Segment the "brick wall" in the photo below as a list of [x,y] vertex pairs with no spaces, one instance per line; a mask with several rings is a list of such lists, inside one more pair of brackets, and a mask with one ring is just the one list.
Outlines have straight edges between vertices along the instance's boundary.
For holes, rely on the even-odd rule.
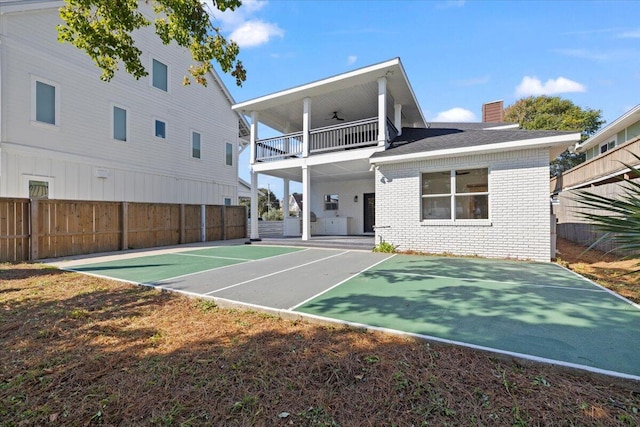
[[[383,240],[398,246],[398,250],[412,250],[430,253],[449,253],[459,255],[476,255],[486,257],[528,259],[539,261],[550,261],[550,207],[548,189],[549,172],[548,149],[538,149],[412,162],[380,166],[376,173],[376,241]],[[420,174],[425,172],[489,167],[489,220],[463,221],[421,221]]]

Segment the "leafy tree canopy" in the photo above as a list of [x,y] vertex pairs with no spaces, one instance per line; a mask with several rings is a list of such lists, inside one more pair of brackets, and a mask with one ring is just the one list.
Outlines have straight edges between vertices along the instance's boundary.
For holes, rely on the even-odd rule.
[[280,209],[280,201],[270,189],[260,188],[258,191],[258,212],[260,216],[266,213],[272,209]]
[[[141,50],[136,46],[132,33],[136,30],[149,26],[151,22],[139,9],[139,0],[65,0],[66,4],[60,10],[60,16],[64,23],[58,26],[58,37],[60,42],[67,42],[86,52],[102,71],[101,80],[111,81],[121,62],[126,71],[138,79],[149,74],[140,61]],[[236,84],[240,87],[247,77],[241,61],[237,59],[239,48],[235,42],[226,40],[220,33],[219,28],[214,27],[204,5],[198,0],[145,0],[153,6],[155,15],[154,24],[156,34],[166,46],[172,41],[189,50],[195,63],[191,65],[188,71],[196,82],[206,86],[206,75],[212,68],[212,60],[218,61],[224,73],[229,73],[236,78]],[[229,9],[234,10],[241,5],[241,0],[214,0],[215,7],[221,11]],[[183,83],[190,84],[190,78],[185,76]]]
[[[585,140],[596,132],[605,123],[601,110],[594,110],[590,108],[583,109],[570,101],[559,97],[542,96],[532,97],[534,96],[520,99],[505,109],[504,120],[508,122],[518,122],[523,129],[532,130],[557,130],[580,131],[582,135],[581,140]],[[566,151],[551,162],[550,169],[551,176],[555,176],[585,161],[585,155]]]

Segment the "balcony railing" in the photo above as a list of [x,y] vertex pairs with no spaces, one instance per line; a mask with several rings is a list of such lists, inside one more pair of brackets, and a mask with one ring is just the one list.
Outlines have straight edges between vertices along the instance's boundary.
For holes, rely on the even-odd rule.
[[[378,145],[378,118],[372,118],[314,129],[310,131],[310,142],[309,153],[314,154],[374,146]],[[288,134],[256,141],[256,161],[261,162],[281,160],[292,158],[303,157],[303,132],[296,132]],[[387,119],[387,142],[392,140],[397,136],[398,131],[391,121]]]
[[310,132],[310,153],[317,153],[376,145],[378,134],[378,123],[377,118],[371,118],[358,121],[324,127],[315,129]]
[[550,187],[551,192],[557,192],[563,189],[577,187],[581,185],[586,185],[594,181],[608,177],[627,169],[624,164],[636,165],[639,161],[630,153],[640,154],[640,137],[616,147],[565,172],[558,177],[551,178]]
[[282,160],[288,158],[301,157],[303,150],[303,132],[297,132],[271,138],[258,140],[256,143],[256,161],[261,162],[267,161]]

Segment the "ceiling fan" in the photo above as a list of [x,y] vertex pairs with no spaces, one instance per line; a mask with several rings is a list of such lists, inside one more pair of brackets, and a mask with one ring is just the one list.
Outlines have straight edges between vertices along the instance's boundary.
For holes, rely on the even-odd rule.
[[326,120],[334,120],[343,121],[346,119],[339,117],[337,111],[334,111],[332,117],[325,119]]

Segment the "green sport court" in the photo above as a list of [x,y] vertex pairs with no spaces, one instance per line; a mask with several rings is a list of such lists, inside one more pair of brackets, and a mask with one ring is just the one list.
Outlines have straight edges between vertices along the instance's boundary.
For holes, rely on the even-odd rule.
[[347,250],[254,245],[254,244],[177,250],[159,254],[111,257],[109,261],[89,260],[59,262],[54,264],[60,268],[184,293],[195,296],[210,297],[251,307],[299,314],[481,349],[508,355],[627,378],[640,380],[640,307],[578,275],[555,264],[486,259],[384,254]]

